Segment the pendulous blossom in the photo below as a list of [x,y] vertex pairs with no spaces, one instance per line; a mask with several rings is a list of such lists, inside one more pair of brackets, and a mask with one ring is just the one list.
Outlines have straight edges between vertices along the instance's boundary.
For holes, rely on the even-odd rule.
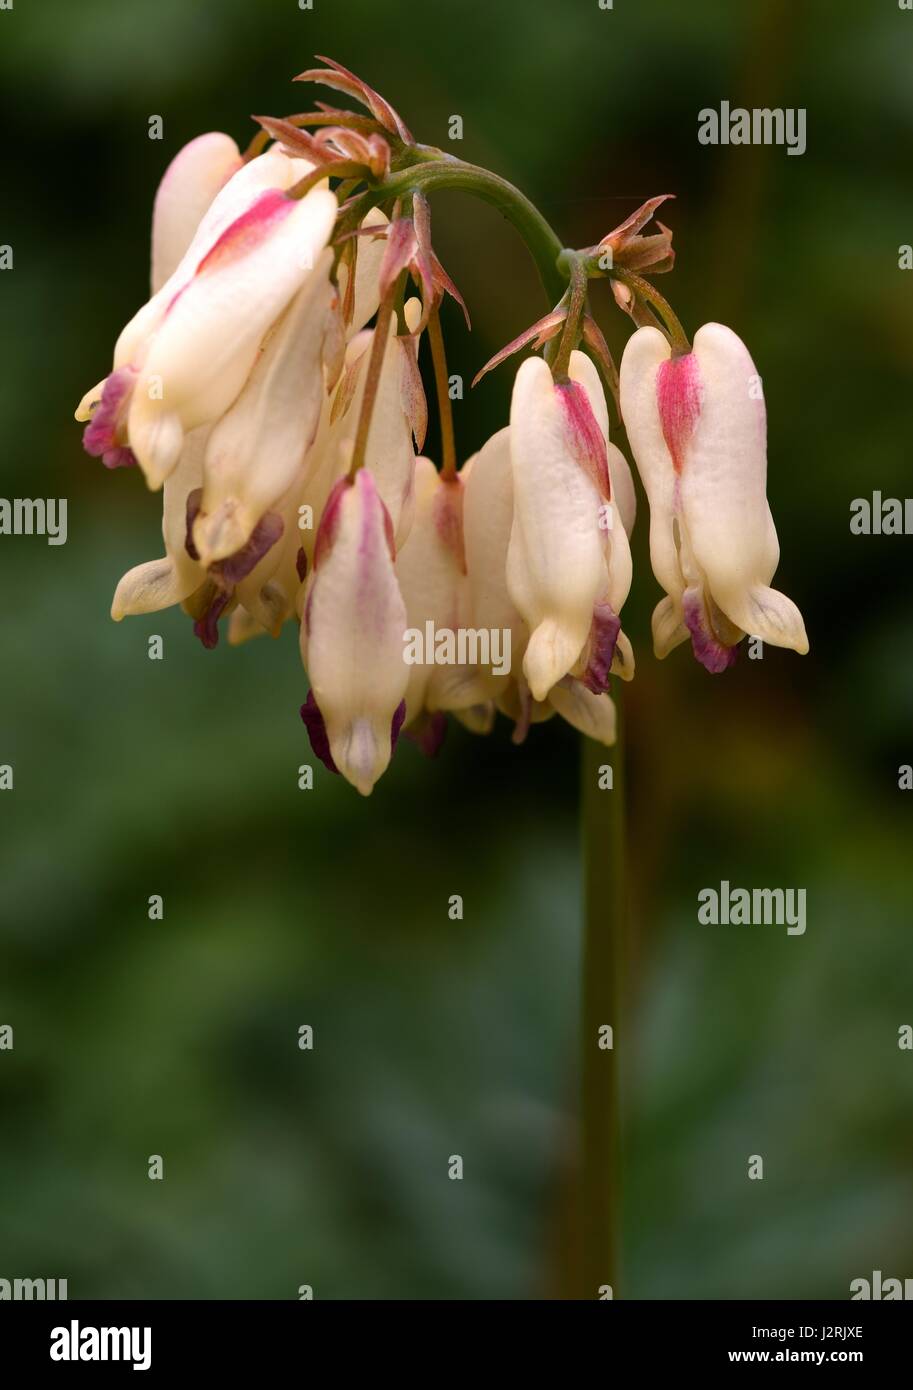
[[[521,665],[530,633],[511,596],[507,582],[507,558],[513,525],[514,489],[509,427],[494,435],[462,469],[465,480],[463,515],[468,594],[467,617],[473,628],[508,632],[512,661],[510,673],[498,674],[490,667],[480,670],[480,704],[474,708],[475,719],[468,718],[470,711],[461,711],[458,717],[476,731],[487,732],[491,722],[482,713],[482,702],[486,702],[515,721],[514,742],[522,742],[530,725],[559,714],[580,731],[607,745],[615,742],[615,707],[608,693],[593,693],[581,680],[566,674],[548,691],[544,700],[534,700]],[[627,497],[633,506],[633,489],[627,472]]]
[[534,699],[541,702],[565,675],[579,676],[594,694],[605,691],[610,668],[628,678],[633,675],[633,654],[621,630],[620,612],[631,585],[631,554],[611,482],[612,471],[626,468],[618,450],[608,442],[608,414],[596,367],[582,352],[572,352],[566,381],[554,381],[548,364],[536,356],[525,361],[517,373],[511,404],[510,446],[514,492],[514,518],[507,558],[507,581],[510,595],[529,627],[530,635],[523,666]]
[[151,487],[158,487],[177,464],[186,432],[217,420],[236,399],[253,366],[266,333],[310,274],[333,228],[337,206],[335,194],[317,186],[300,199],[289,198],[285,190],[301,176],[303,161],[292,160],[278,151],[270,151],[241,168],[214,198],[176,269],[123,330],[116,345],[112,373],[80,403],[76,418],[88,420],[84,446],[111,467],[138,461]]
[[332,771],[338,771],[365,796],[369,794],[389,763],[405,713],[408,668],[404,660],[406,609],[395,574],[392,523],[371,472],[362,467],[351,481],[345,477],[334,488],[320,521],[313,569],[308,581],[301,620],[301,655],[310,680],[310,692],[301,712],[315,752]]
[[766,413],[760,378],[746,347],[732,330],[713,322],[697,330],[691,352],[674,357],[667,339],[654,327],[642,327],[629,339],[620,368],[621,407],[635,459],[650,502],[650,545],[653,570],[666,595],[652,615],[655,653],[660,658],[690,636],[695,657],[712,673],[732,665],[738,643],[747,632],[771,644],[807,653],[808,642],[801,614],[791,599],[769,587],[779,561],[779,546],[766,495]]
[[[415,514],[408,540],[397,554],[396,571],[406,606],[409,631],[424,635],[429,629],[436,634],[466,634],[469,628],[467,568],[463,537],[463,514],[466,468],[449,477],[439,472],[428,458],[416,460]],[[410,663],[404,729],[431,753],[444,735],[444,711],[467,709],[484,701],[485,693],[477,665],[459,662],[434,662],[433,653],[422,647],[423,660]]]

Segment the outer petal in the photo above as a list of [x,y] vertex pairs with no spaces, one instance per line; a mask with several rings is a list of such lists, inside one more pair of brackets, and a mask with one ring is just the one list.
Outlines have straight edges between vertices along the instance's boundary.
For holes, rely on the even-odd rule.
[[621,409],[631,446],[650,506],[650,546],[652,567],[659,583],[675,599],[680,600],[684,585],[674,533],[677,482],[672,460],[663,433],[657,402],[657,380],[660,367],[670,359],[671,349],[664,335],[655,327],[642,327],[635,332],[626,345],[620,368],[620,389]]
[[[513,480],[510,450],[510,429],[504,428],[493,436],[463,469],[466,479],[464,491],[464,539],[468,584],[468,621],[474,627],[509,632],[513,674],[520,669],[527,642],[527,627],[508,590],[506,567],[513,520]],[[502,696],[508,676],[495,674],[488,670],[485,682],[489,699]]]
[[176,464],[185,431],[218,418],[235,400],[253,365],[265,333],[305,279],[330,235],[336,212],[336,197],[326,189],[314,189],[303,200],[290,200],[277,190],[266,191],[219,239],[199,265],[192,281],[177,295],[151,345],[134,392],[128,420],[129,442],[151,486],[158,486]]
[[609,442],[607,450],[612,492],[626,535],[630,540],[636,519],[637,501],[631,469],[627,459],[618,447]]
[[594,694],[579,681],[567,677],[553,688],[549,695],[549,701],[554,708],[565,720],[582,733],[600,743],[610,746],[616,742],[616,709],[609,694]]
[[171,275],[127,324],[118,338],[114,354],[114,369],[125,366],[141,367],[152,334],[157,330],[176,295],[189,283],[202,260],[233,224],[244,215],[266,190],[288,188],[307,167],[304,161],[290,160],[278,150],[271,150],[242,166],[215,197],[203,216],[189,245]]
[[278,504],[296,480],[303,486],[302,463],[314,439],[324,395],[322,352],[336,293],[328,277],[333,253],[328,247],[269,338],[237,400],[213,428],[207,450],[202,507],[194,528],[194,541],[205,565],[235,552],[245,544],[263,513]]
[[[409,628],[418,630],[425,637],[427,624],[431,622],[434,633],[452,632],[455,636],[467,628],[466,577],[463,541],[463,520],[464,484],[461,476],[446,481],[426,457],[416,460],[416,504],[413,524],[407,542],[397,554],[396,569],[406,606]],[[408,725],[424,707],[432,711],[471,707],[485,702],[485,689],[475,666],[434,664],[425,648],[425,664],[410,664],[406,719]]]
[[[604,597],[619,614],[629,592],[632,579],[632,564],[628,537],[633,526],[636,504],[628,464],[615,445],[609,444],[609,418],[600,376],[596,366],[586,354],[576,351],[571,353],[568,376],[583,387],[604,439],[611,487],[609,500],[603,499],[603,515],[607,521],[605,541],[608,586]],[[620,479],[625,490],[623,511],[614,491],[616,479]]]
[[406,692],[409,671],[403,659],[406,611],[395,573],[388,531],[390,522],[371,474],[362,468],[351,485],[343,481],[328,503],[318,544],[316,568],[310,582],[302,626],[302,652],[310,678],[312,694],[323,717],[331,756],[338,770],[364,795],[369,794],[391,758],[393,721]]
[[190,245],[204,214],[221,188],[241,167],[241,156],[234,139],[220,132],[209,132],[191,141],[180,150],[170,163],[158,187],[153,210],[151,287],[153,293],[160,289],[177,268]]
[[136,567],[123,576],[117,586],[110,615],[117,622],[129,615],[154,612],[182,602],[206,581],[205,568],[191,557],[186,548],[188,495],[200,487],[202,481],[203,461],[209,429],[204,427],[187,435],[178,465],[166,481],[163,493],[163,535],[166,553],[163,558]]
[[518,371],[512,396],[510,444],[514,486],[514,520],[508,554],[507,577],[509,593],[532,631],[523,664],[534,699],[539,700],[574,666],[587,641],[595,602],[607,589],[604,532],[600,530],[599,517],[603,500],[594,482],[571,451],[567,411],[546,363],[538,356],[525,361]]

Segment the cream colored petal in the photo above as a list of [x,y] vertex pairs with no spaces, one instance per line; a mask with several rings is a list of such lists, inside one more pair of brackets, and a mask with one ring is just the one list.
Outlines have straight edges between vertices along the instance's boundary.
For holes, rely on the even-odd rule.
[[202,218],[220,189],[241,166],[240,150],[232,138],[220,132],[211,132],[193,139],[179,151],[169,165],[158,187],[153,208],[151,285],[153,294],[160,289],[175,271],[190,246]]
[[590,477],[570,451],[567,418],[546,362],[535,356],[524,362],[517,373],[511,404],[510,446],[514,489],[514,516],[507,563],[507,582],[510,595],[531,631],[523,665],[534,699],[544,700],[552,686],[572,668],[588,639],[594,603],[607,591],[605,535],[598,522],[603,501]]
[[308,275],[331,232],[336,212],[335,195],[317,188],[295,203],[276,190],[265,192],[251,210],[230,227],[204,259],[192,281],[174,302],[151,344],[134,391],[128,419],[129,443],[152,488],[161,484],[178,459],[185,431],[218,418],[235,401],[255,362],[264,335]]
[[206,455],[202,508],[194,529],[194,540],[204,564],[234,553],[246,544],[263,513],[276,507],[294,483],[303,488],[307,480],[303,465],[315,436],[324,397],[322,351],[336,293],[329,279],[333,251],[327,247],[269,338],[237,400],[213,427]]
[[616,740],[616,709],[609,694],[596,695],[576,680],[569,678],[555,686],[549,694],[549,701],[560,716],[581,733],[607,746],[613,745]]
[[789,599],[768,587],[779,560],[779,546],[766,498],[766,415],[760,377],[744,343],[730,330],[719,324],[706,324],[695,334],[693,351],[701,384],[701,411],[688,447],[682,475],[682,508],[694,554],[717,604],[735,625],[775,645],[808,651],[808,642],[800,612]]
[[324,721],[332,756],[339,771],[366,796],[390,762],[392,720],[406,692],[408,669],[403,658],[406,610],[396,577],[386,531],[389,522],[372,476],[362,468],[351,485],[344,486],[329,504],[335,509],[328,529],[333,541],[321,542],[317,566],[309,582],[302,633],[302,652],[314,697]]
[[620,369],[620,389],[621,409],[634,458],[649,501],[651,561],[655,576],[666,592],[680,599],[684,586],[676,542],[676,478],[672,460],[663,435],[657,400],[657,379],[660,368],[672,356],[668,341],[657,328],[643,327],[633,334],[626,345]]

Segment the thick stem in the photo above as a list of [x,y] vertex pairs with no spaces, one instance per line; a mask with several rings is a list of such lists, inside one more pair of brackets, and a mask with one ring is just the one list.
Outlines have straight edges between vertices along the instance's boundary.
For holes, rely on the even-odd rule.
[[449,382],[444,344],[440,323],[439,308],[437,303],[430,313],[427,329],[432,355],[440,424],[442,456],[442,478],[451,479],[456,476],[457,466],[452,408],[449,392]]
[[[620,1012],[626,919],[623,762],[621,740],[621,712],[619,708],[619,741],[611,751],[587,738],[582,741],[581,792],[584,895],[584,933],[582,959],[582,1022],[580,1191],[578,1243],[579,1263],[574,1282],[575,1296],[589,1300],[601,1297],[602,1286],[610,1285],[617,1298],[620,1237],[620,1091],[617,1049],[628,1045]],[[612,789],[600,789],[600,781],[607,781],[606,767],[612,768]]]

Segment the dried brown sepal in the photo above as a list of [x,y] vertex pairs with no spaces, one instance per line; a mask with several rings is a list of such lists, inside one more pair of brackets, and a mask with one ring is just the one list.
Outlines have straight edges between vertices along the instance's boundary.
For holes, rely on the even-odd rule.
[[366,135],[381,132],[383,128],[377,120],[372,117],[341,108],[333,107],[321,102],[315,102],[316,111],[297,113],[284,117],[288,122],[298,127],[314,126],[319,127],[337,125],[354,130]]
[[361,371],[368,359],[369,349],[367,344],[361,353],[346,365],[333,401],[330,414],[330,424],[334,423],[346,413],[352,403],[356,392]]
[[260,125],[269,137],[280,143],[285,153],[292,157],[305,158],[317,165],[323,165],[333,161],[339,157],[308,132],[293,125],[285,119],[256,115],[251,118]]
[[435,299],[435,288],[432,265],[420,246],[415,219],[407,217],[397,217],[389,223],[387,230],[387,247],[381,266],[379,281],[381,298],[387,295],[402,272],[408,270],[421,285],[423,310],[417,332],[421,332],[425,327]]
[[666,331],[655,313],[632,289],[617,279],[613,279],[611,283],[613,295],[619,307],[630,316],[633,322],[639,327],[649,326],[658,328],[666,335]]
[[531,345],[537,351],[560,332],[567,317],[567,305],[560,305],[524,331],[493,356],[476,375],[471,384],[472,388],[489,372],[515,353]]
[[471,332],[471,322],[469,312],[461,293],[443,267],[436,255],[432,252],[431,263],[434,282],[439,291],[449,294],[459,306],[463,313],[467,329]]
[[320,146],[330,148],[336,157],[347,159],[364,166],[375,180],[383,179],[390,170],[391,152],[389,143],[379,134],[364,135],[341,126],[322,128],[314,138]]
[[599,247],[611,246],[615,251],[630,243],[653,216],[656,210],[667,200],[676,196],[673,194],[659,195],[649,199],[598,243]]
[[582,320],[582,336],[583,342],[596,362],[610,391],[620,418],[619,373],[610,349],[598,324],[588,313]]
[[338,260],[339,267],[345,267],[346,271],[345,288],[342,305],[342,318],[346,325],[351,324],[354,312],[355,286],[356,244],[354,240],[348,237],[342,237],[338,243],[341,247]]
[[411,145],[415,143],[411,133],[396,111],[370,86],[336,61],[321,55],[316,55],[319,61],[326,64],[326,68],[309,69],[295,77],[295,81],[315,82],[343,92],[353,97],[367,107],[384,128],[395,134],[405,143]]
[[[676,195],[669,194],[657,196],[648,200],[625,220],[588,250],[590,274],[608,274],[614,266],[640,271],[658,266],[656,273],[671,269],[674,258],[671,230],[658,222],[660,233],[645,237],[638,234],[664,202]],[[608,264],[602,264],[608,253]]]
[[407,334],[396,339],[402,352],[403,366],[401,381],[401,402],[412,432],[417,452],[421,453],[426,437],[428,421],[428,409],[427,400],[417,360],[418,344],[418,336]]
[[431,221],[430,204],[422,192],[418,189],[413,195],[413,213],[419,249],[429,268],[435,296],[439,298],[445,293],[449,294],[459,305],[463,312],[467,327],[471,331],[470,316],[464,300],[457,287],[442,265],[433,248],[431,237]]
[[325,375],[325,389],[328,394],[332,393],[340,379],[345,363],[346,341],[346,321],[344,317],[344,307],[337,289],[329,310],[324,340],[323,356]]

